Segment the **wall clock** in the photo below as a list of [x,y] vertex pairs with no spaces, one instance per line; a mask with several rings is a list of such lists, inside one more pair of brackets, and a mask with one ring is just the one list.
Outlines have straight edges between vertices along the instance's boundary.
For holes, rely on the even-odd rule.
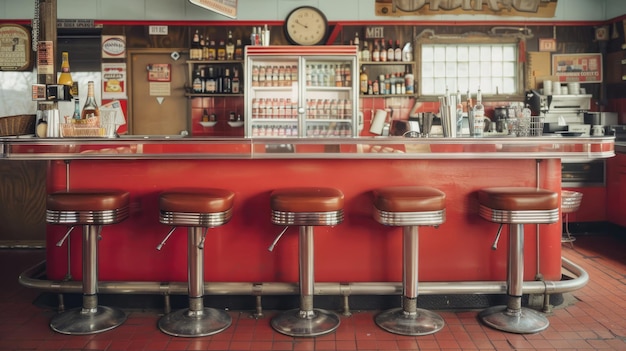
[[317,8],[309,6],[301,6],[293,10],[287,15],[284,26],[285,35],[288,41],[293,44],[300,45],[316,45],[322,43],[326,37],[328,32],[328,23],[324,14]]

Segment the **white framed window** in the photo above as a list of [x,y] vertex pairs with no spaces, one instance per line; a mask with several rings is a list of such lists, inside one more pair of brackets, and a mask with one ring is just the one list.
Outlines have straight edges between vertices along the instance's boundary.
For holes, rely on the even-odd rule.
[[471,42],[450,42],[446,40],[445,42],[430,42],[419,45],[420,67],[419,90],[420,96],[441,96],[447,92],[454,93],[458,90],[464,94],[468,91],[475,93],[479,88],[484,95],[494,95],[499,94],[514,95],[523,93],[523,82],[520,64],[518,60],[518,42]]

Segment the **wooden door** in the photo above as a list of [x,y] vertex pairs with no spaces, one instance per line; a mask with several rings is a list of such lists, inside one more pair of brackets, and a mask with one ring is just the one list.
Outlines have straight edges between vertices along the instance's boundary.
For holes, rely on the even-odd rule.
[[[171,56],[172,52],[181,52],[177,49],[146,49],[144,50],[129,50],[129,83],[130,87],[129,102],[129,134],[140,135],[179,135],[184,131],[188,131],[187,101],[184,95],[187,71],[184,56],[175,61]],[[155,68],[165,64],[170,66],[169,77],[170,81],[158,81],[166,74],[156,72]]]

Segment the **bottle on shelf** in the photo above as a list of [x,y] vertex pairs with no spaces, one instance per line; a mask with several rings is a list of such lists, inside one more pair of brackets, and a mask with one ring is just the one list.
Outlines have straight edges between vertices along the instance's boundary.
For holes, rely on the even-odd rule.
[[363,48],[361,52],[361,60],[364,62],[366,62],[370,61],[371,57],[368,42],[366,41],[364,41],[363,46]]
[[230,69],[225,67],[224,72],[224,73],[222,77],[222,92],[227,94],[232,92],[232,79],[230,75]]
[[217,60],[218,60],[222,61],[226,59],[226,48],[225,41],[222,39],[221,39],[217,48]]
[[198,47],[198,58],[199,60],[203,60],[207,58],[204,55],[204,47],[206,46],[206,42],[203,34],[201,34],[200,37],[200,39]]
[[69,56],[68,52],[62,52],[62,57],[61,72],[58,79],[57,84],[69,86],[70,91],[70,95],[77,98],[78,96],[77,82],[73,81],[70,71]]
[[371,53],[372,61],[377,62],[381,61],[380,60],[380,47],[379,40],[377,39],[375,39],[374,44],[374,46]]
[[356,31],[354,39],[353,44],[357,46],[357,48],[360,48],[360,44],[359,33],[357,32]]
[[387,55],[387,50],[384,39],[382,39],[381,42],[379,54],[380,60],[380,62],[386,62],[388,58]]
[[396,42],[394,52],[394,61],[402,61],[402,48],[400,45],[400,44],[399,40],[396,40]]
[[236,42],[234,52],[234,59],[237,60],[243,60],[244,56],[242,41],[241,39],[237,39]]
[[393,45],[393,41],[391,40],[389,40],[389,46],[387,49],[387,61],[394,61],[395,54],[395,50]]
[[475,105],[473,106],[474,130],[474,136],[481,137],[484,133],[484,121],[485,111],[484,106],[482,103],[482,95],[480,87],[477,92]]
[[228,37],[227,42],[225,48],[226,56],[226,60],[233,60],[234,58],[235,48],[235,44],[233,40],[232,33],[229,29],[228,33]]
[[194,70],[194,78],[192,84],[192,89],[194,93],[202,93],[203,91],[203,84],[201,78],[200,69],[199,67]]
[[204,39],[201,39],[202,54],[201,56],[202,60],[208,60],[209,54],[209,45],[210,43],[208,35],[206,35]]
[[359,80],[360,84],[359,83],[360,89],[360,93],[363,94],[367,94],[368,90],[368,78],[365,67],[362,67]]
[[209,43],[208,49],[207,60],[216,60],[217,58],[217,51],[216,44],[215,40],[211,40]]
[[200,55],[201,56],[199,52],[200,48],[200,36],[199,31],[200,30],[196,29],[194,34],[193,35],[190,49],[189,54],[189,58],[192,60],[196,60],[200,59]]
[[406,94],[413,94],[415,93],[414,86],[414,76],[412,72],[411,65],[406,65],[405,70],[405,74],[404,78],[405,84]]
[[99,120],[100,114],[99,107],[97,103],[95,98],[94,85],[94,81],[88,81],[88,88],[87,97],[84,105],[81,112],[81,119],[84,119],[94,117],[98,120],[97,122],[99,125]]
[[236,67],[234,68],[233,68],[232,87],[232,92],[233,94],[237,94],[240,93],[240,86],[239,71]]

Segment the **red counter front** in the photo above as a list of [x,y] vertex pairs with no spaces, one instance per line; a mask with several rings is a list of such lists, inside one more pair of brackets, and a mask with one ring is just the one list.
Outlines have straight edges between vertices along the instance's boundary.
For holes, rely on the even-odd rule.
[[[317,282],[401,282],[401,228],[382,226],[373,220],[371,190],[377,187],[391,185],[426,185],[438,188],[446,193],[446,222],[438,228],[420,227],[420,281],[477,281],[506,280],[507,235],[502,235],[497,250],[491,248],[499,225],[479,218],[476,197],[477,189],[494,186],[537,186],[558,192],[561,188],[560,157],[570,153],[585,153],[590,157],[610,157],[613,153],[613,140],[607,138],[580,144],[560,141],[556,144],[536,141],[502,145],[500,141],[478,143],[474,140],[429,144],[423,141],[402,141],[380,147],[388,154],[373,154],[381,140],[371,139],[365,143],[349,142],[344,145],[325,144],[321,147],[307,140],[295,150],[285,147],[288,152],[266,153],[272,148],[258,146],[246,139],[241,145],[226,147],[222,144],[204,149],[173,140],[155,145],[116,140],[114,145],[87,143],[68,154],[49,154],[48,192],[66,189],[68,173],[70,188],[116,188],[129,190],[131,197],[131,215],[124,223],[105,227],[99,245],[99,278],[104,281],[187,281],[187,230],[179,227],[160,252],[155,248],[171,228],[159,223],[158,196],[161,191],[176,187],[221,187],[233,190],[236,196],[232,220],[226,225],[209,230],[205,247],[205,280],[210,281],[233,282],[296,282],[298,278],[297,228],[291,227],[271,253],[267,248],[283,228],[270,224],[269,194],[274,189],[291,186],[333,186],[345,193],[345,221],[334,227],[316,227],[315,232],[315,273]],[[532,280],[540,272],[546,280],[561,280],[561,222],[547,225],[525,225],[525,280]],[[67,269],[66,247],[55,246],[67,230],[63,226],[49,225],[47,229],[47,274],[49,279],[64,279]],[[79,236],[75,232],[71,245],[71,271],[73,279],[81,279],[81,246]],[[14,145],[8,154],[26,156],[28,145]],[[125,153],[125,142],[136,149]],[[96,151],[106,146],[107,152]],[[118,153],[108,151],[118,148]]]

